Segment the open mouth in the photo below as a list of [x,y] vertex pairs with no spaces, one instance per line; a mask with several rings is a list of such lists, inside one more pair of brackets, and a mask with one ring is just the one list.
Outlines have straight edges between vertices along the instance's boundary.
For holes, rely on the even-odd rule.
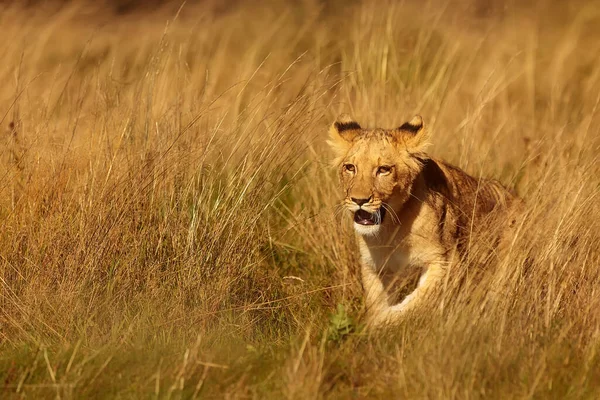
[[354,217],[354,222],[361,225],[378,225],[382,222],[386,212],[385,208],[381,208],[373,213],[366,211],[361,209],[355,212]]

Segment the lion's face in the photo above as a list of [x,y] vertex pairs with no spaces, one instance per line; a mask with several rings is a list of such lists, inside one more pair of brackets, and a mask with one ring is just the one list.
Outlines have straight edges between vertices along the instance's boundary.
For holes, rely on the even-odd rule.
[[331,139],[329,142],[337,153],[336,164],[339,169],[340,181],[345,194],[344,205],[353,215],[355,228],[360,235],[376,235],[384,224],[392,222],[395,216],[394,210],[399,210],[410,195],[413,183],[420,170],[420,164],[416,156],[423,156],[420,152],[423,148],[425,138],[422,119],[417,116],[399,128],[390,130],[378,129],[366,130],[346,116],[341,116],[332,126],[330,130]]

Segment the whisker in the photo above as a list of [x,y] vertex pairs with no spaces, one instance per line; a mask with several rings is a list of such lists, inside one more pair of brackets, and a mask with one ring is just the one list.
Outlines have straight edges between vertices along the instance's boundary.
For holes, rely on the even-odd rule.
[[376,224],[380,224],[382,222],[381,211],[379,208],[376,212],[375,217],[375,222]]
[[390,205],[384,202],[382,202],[382,207],[384,207],[391,215],[392,219],[395,223],[400,224],[400,220],[398,215],[397,214]]
[[415,196],[414,194],[410,193],[409,192],[409,196],[410,196],[417,200],[422,201],[423,201],[423,200]]
[[334,216],[338,217],[337,216],[343,213],[347,210],[345,201],[344,203],[339,203],[335,205],[334,210]]

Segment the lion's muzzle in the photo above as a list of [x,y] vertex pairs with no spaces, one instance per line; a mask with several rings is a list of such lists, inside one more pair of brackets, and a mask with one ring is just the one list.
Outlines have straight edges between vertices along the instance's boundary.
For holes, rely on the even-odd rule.
[[360,225],[378,225],[382,222],[386,212],[385,208],[380,208],[376,211],[372,213],[362,209],[360,209],[354,213],[354,222]]

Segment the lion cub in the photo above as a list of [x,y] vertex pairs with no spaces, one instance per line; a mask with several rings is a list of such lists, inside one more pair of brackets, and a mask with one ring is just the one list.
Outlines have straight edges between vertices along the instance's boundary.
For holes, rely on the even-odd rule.
[[[469,236],[474,228],[480,225],[493,213],[504,221],[508,219],[508,209],[519,200],[496,181],[475,179],[457,168],[428,156],[425,152],[427,137],[422,118],[417,116],[395,129],[364,129],[346,115],[342,115],[330,128],[330,144],[337,156],[335,160],[345,196],[344,207],[353,213],[354,225],[361,256],[361,271],[369,320],[375,326],[393,322],[420,303],[428,292],[441,284],[456,252],[462,253],[466,250]],[[400,281],[407,278],[416,269],[420,275],[416,289],[402,299],[394,290]]]

